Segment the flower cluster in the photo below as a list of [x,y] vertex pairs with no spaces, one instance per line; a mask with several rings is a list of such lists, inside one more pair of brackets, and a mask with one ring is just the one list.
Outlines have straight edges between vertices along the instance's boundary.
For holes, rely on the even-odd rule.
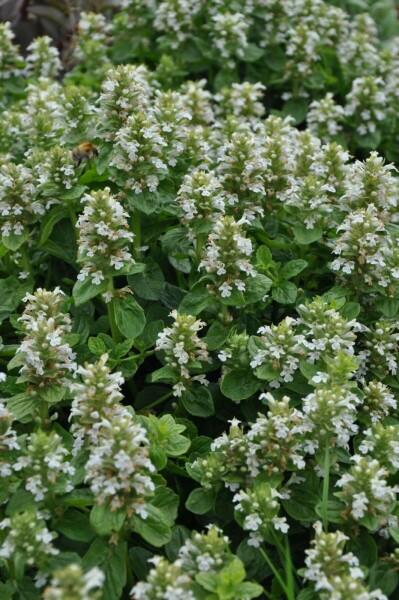
[[359,564],[359,559],[351,552],[344,553],[345,543],[350,539],[340,531],[332,533],[323,533],[322,525],[319,521],[314,524],[316,535],[312,543],[313,547],[305,551],[306,553],[304,577],[313,583],[315,591],[320,594],[320,598],[327,599],[347,599],[382,600],[387,600],[386,596],[379,590],[368,591],[364,584],[365,575]]
[[147,514],[146,509],[146,498],[152,494],[155,487],[150,475],[156,470],[148,456],[148,442],[145,430],[134,419],[129,412],[125,411],[109,419],[103,419],[97,435],[97,442],[90,450],[90,455],[86,465],[86,479],[99,505],[109,507],[112,512],[123,508],[130,514],[139,514],[145,519]]
[[211,275],[213,283],[209,285],[209,290],[222,298],[228,298],[232,296],[233,291],[244,292],[246,288],[246,283],[249,278],[255,276],[256,272],[250,260],[253,250],[251,240],[246,237],[242,227],[246,222],[244,218],[235,221],[233,217],[223,216],[217,220],[208,238],[208,242],[204,250],[203,256],[198,268]]
[[190,368],[195,366],[204,362],[211,362],[206,343],[198,337],[198,333],[206,324],[190,315],[180,314],[173,310],[170,315],[174,320],[173,326],[164,328],[160,333],[156,341],[156,349],[164,352],[166,365],[171,368],[177,380],[173,387],[175,396],[180,396],[186,388],[194,382],[198,382],[203,385],[208,385],[208,381],[204,375],[190,375]]
[[102,190],[94,191],[90,194],[85,194],[82,200],[85,206],[83,212],[80,216],[76,225],[80,236],[78,241],[79,247],[78,262],[83,264],[78,277],[79,282],[89,277],[94,284],[98,285],[103,281],[115,274],[128,272],[134,261],[129,249],[129,243],[133,241],[133,233],[129,231],[128,216],[120,202],[112,195],[110,188],[106,187]]
[[20,381],[25,381],[33,386],[32,392],[41,395],[45,392],[45,388],[57,386],[64,382],[65,378],[76,369],[75,356],[65,336],[71,331],[71,320],[69,315],[61,311],[65,299],[63,292],[58,288],[51,292],[38,288],[34,294],[29,294],[25,297],[26,307],[19,321],[21,329],[25,336],[17,351],[16,359],[17,365],[22,365],[20,369]]
[[55,571],[50,583],[43,593],[43,600],[95,600],[100,599],[105,576],[103,572],[98,568],[94,567],[85,573],[79,565],[75,564],[71,564],[65,568]]
[[39,431],[30,435],[26,443],[26,448],[23,454],[18,459],[13,466],[14,471],[21,472],[23,478],[25,482],[25,490],[31,492],[37,502],[41,502],[49,495],[62,494],[73,490],[73,486],[70,480],[75,473],[75,468],[71,465],[67,459],[69,452],[63,444],[60,436],[54,432],[47,435],[44,431]]

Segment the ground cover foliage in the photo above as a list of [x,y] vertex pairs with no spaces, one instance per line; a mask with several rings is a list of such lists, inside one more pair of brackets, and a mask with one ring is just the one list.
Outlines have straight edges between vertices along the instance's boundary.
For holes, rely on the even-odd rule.
[[37,38],[22,57],[7,23],[0,24],[0,261],[1,375],[0,432],[0,598],[6,600],[131,600],[381,599],[398,597],[399,486],[398,357],[399,338],[398,145],[399,36],[394,3],[381,1],[261,0],[125,0],[110,22],[102,14],[83,13],[67,56],[61,57],[49,38]]

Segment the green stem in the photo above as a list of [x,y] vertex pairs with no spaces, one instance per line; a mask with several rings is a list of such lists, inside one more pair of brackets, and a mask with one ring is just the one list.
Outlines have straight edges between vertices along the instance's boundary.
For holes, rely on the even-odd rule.
[[71,223],[74,229],[76,228],[77,218],[76,214],[72,206],[69,206],[68,208],[68,212]]
[[260,552],[264,559],[266,563],[274,575],[279,584],[287,598],[290,600],[295,600],[294,597],[290,597],[288,591],[287,585],[286,584],[277,570],[274,566],[270,559],[262,548],[259,548]]
[[173,392],[169,392],[162,396],[152,403],[144,407],[146,410],[151,409],[157,406],[162,403],[173,395]]
[[132,216],[131,221],[131,228],[134,235],[133,244],[134,249],[136,254],[138,253],[138,249],[142,247],[141,236],[141,215],[139,211],[135,211]]
[[22,263],[24,271],[28,272],[31,276],[32,274],[32,267],[30,261],[28,249],[26,244],[23,244],[20,250],[22,258]]
[[133,359],[135,360],[139,360],[140,358],[144,358],[151,355],[155,354],[155,350],[150,350],[152,351],[142,352],[144,353],[130,355],[124,358],[119,362],[121,362]]
[[[115,343],[121,342],[121,335],[116,324],[115,313],[114,302],[113,298],[107,305],[108,316],[112,337]],[[113,280],[112,278],[109,280],[108,291],[114,294],[114,289]]]
[[322,494],[322,504],[321,509],[323,524],[325,532],[329,531],[328,530],[328,507],[329,485],[330,456],[330,441],[328,437],[326,440],[325,458],[324,461],[324,474]]
[[285,574],[286,578],[287,592],[287,597],[291,600],[295,600],[295,587],[294,570],[291,555],[289,540],[288,535],[284,535],[285,542],[285,546],[283,546],[278,535],[273,531],[273,538],[276,544],[279,554],[281,563],[284,565]]

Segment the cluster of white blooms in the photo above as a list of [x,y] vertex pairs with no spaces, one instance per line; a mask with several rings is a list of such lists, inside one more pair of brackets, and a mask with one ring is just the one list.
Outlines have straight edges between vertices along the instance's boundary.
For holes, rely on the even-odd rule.
[[7,477],[12,474],[12,469],[11,456],[9,455],[10,451],[19,450],[20,446],[17,440],[17,436],[16,432],[12,427],[13,416],[2,402],[0,402],[0,450],[1,454],[0,465],[0,478]]
[[65,148],[55,146],[47,151],[37,150],[32,152],[29,156],[29,161],[32,165],[32,169],[37,183],[37,189],[47,202],[46,209],[50,203],[58,203],[62,201],[60,197],[77,184],[76,166],[69,151]]
[[26,109],[22,123],[22,131],[29,147],[47,148],[53,145],[55,141],[60,138],[64,130],[63,109],[60,100],[62,93],[62,88],[59,83],[50,78],[40,77],[27,86],[27,90]]
[[225,63],[228,68],[234,68],[236,60],[242,58],[248,45],[247,37],[249,25],[244,15],[240,13],[220,12],[213,16],[209,24],[211,37],[214,47],[220,54]]
[[43,501],[50,495],[63,494],[72,491],[73,487],[71,482],[71,478],[75,473],[75,469],[70,463],[68,459],[69,453],[68,449],[64,446],[61,438],[57,433],[53,432],[48,434],[43,431],[39,430],[31,434],[26,442],[26,447],[24,452],[17,460],[13,466],[14,471],[21,472],[25,487],[27,491],[31,492],[37,502]]
[[147,68],[143,65],[121,65],[109,70],[101,88],[102,92],[99,97],[99,136],[106,140],[113,141],[116,133],[125,123],[128,117],[133,115],[140,109],[144,110],[148,107],[150,90],[148,82],[149,74]]
[[255,422],[250,425],[246,431],[239,426],[240,422],[236,418],[230,421],[231,425],[228,433],[224,433],[212,442],[210,454],[195,460],[190,466],[190,471],[193,475],[204,487],[208,488],[222,480],[228,488],[235,491],[250,484],[253,479],[260,475],[265,473],[271,476],[281,473],[288,469],[293,471],[304,469],[306,465],[305,458],[307,451],[306,435],[311,428],[307,422],[304,414],[299,410],[290,406],[289,397],[284,397],[279,402],[268,393],[260,395],[260,399],[266,400],[268,404],[268,410],[266,415],[259,415]]
[[249,335],[244,332],[241,333],[233,333],[224,344],[222,349],[218,352],[218,357],[222,364],[222,376],[223,376],[233,369],[238,368],[250,368],[250,357],[248,347]]
[[303,398],[303,411],[306,416],[310,431],[306,440],[306,450],[312,454],[326,443],[335,445],[339,447],[347,448],[350,437],[358,432],[357,417],[357,408],[361,401],[356,392],[355,385],[351,380],[357,367],[357,360],[351,355],[346,355],[339,351],[333,359],[326,359],[327,365],[327,372],[319,372],[311,379],[316,390]]
[[97,69],[108,62],[107,55],[107,49],[109,42],[111,27],[104,15],[91,12],[81,12],[75,37],[74,57],[78,61],[84,63],[87,68],[91,67]]
[[248,133],[233,133],[227,142],[218,150],[217,167],[216,172],[222,183],[227,194],[226,211],[230,205],[230,212],[232,211],[242,219],[250,221],[257,215],[263,215],[262,202],[265,191],[263,180],[263,174],[267,166],[267,161],[262,155],[262,147],[255,136]]
[[291,317],[287,317],[277,325],[263,326],[257,330],[260,335],[252,352],[251,368],[256,369],[257,376],[261,379],[268,380],[271,387],[278,388],[282,382],[289,382],[293,380],[293,376],[298,367],[300,358],[305,355],[302,345],[304,336],[296,334],[295,329],[297,325],[297,321]]
[[216,108],[217,114],[232,115],[245,118],[257,117],[259,118],[263,116],[265,112],[265,108],[262,102],[266,88],[261,82],[253,83],[245,82],[243,83],[234,83],[229,87],[222,88],[215,96],[215,100],[218,104]]
[[121,204],[111,193],[110,188],[106,187],[101,190],[94,191],[90,194],[85,194],[81,201],[85,204],[83,212],[80,216],[76,225],[79,234],[78,245],[78,262],[83,264],[77,280],[83,280],[90,277],[93,284],[99,285],[103,280],[119,273],[126,273],[135,262],[129,250],[129,244],[133,239],[133,233],[129,230],[128,215]]
[[50,583],[43,592],[43,600],[99,600],[102,595],[102,590],[105,578],[104,573],[98,567],[94,567],[85,573],[80,565],[75,564],[71,564],[63,568],[56,570],[53,574]]
[[278,402],[270,393],[260,394],[260,399],[266,400],[269,407],[265,416],[259,416],[256,421],[252,423],[246,435],[248,442],[248,452],[246,456],[246,463],[252,477],[256,477],[260,473],[265,471],[271,474],[278,474],[287,469],[293,470],[305,468],[305,451],[306,443],[305,438],[310,428],[302,412],[296,408],[290,407],[290,400],[286,395]]
[[181,207],[184,213],[183,222],[196,225],[198,219],[203,222],[212,221],[220,214],[225,212],[225,196],[222,185],[218,178],[212,172],[208,172],[201,170],[195,170],[185,175],[177,195],[176,200]]
[[204,250],[198,269],[203,270],[212,276],[212,283],[208,286],[211,292],[223,298],[229,298],[233,291],[245,292],[247,277],[255,277],[256,271],[250,261],[253,251],[252,242],[246,235],[243,227],[247,221],[243,218],[237,221],[231,216],[222,216],[215,223],[213,229],[208,238],[208,242]]
[[120,403],[123,397],[121,390],[124,380],[119,372],[112,373],[107,365],[108,355],[103,354],[98,361],[92,364],[88,363],[77,368],[76,375],[80,376],[80,380],[71,381],[69,385],[74,397],[71,408],[70,417],[73,421],[71,429],[75,439],[74,448],[75,454],[88,439],[91,444],[95,444],[103,419],[110,421],[116,416],[122,414],[124,410]]
[[204,375],[190,376],[190,366],[192,363],[211,362],[206,343],[198,337],[198,333],[206,324],[200,320],[196,320],[194,316],[183,314],[179,314],[175,309],[169,314],[174,320],[172,326],[164,328],[159,334],[156,341],[156,350],[162,350],[165,354],[165,362],[173,369],[177,382],[173,385],[174,396],[180,396],[192,383],[197,382],[204,385],[208,385],[208,381]]
[[[137,583],[131,591],[131,598],[137,600],[192,600],[202,597],[205,591],[202,587],[202,582],[197,575],[206,574],[210,579],[213,575],[216,581],[220,581],[221,587],[224,581],[229,581],[229,567],[233,566],[241,571],[242,579],[245,579],[245,570],[240,560],[232,554],[229,546],[230,541],[216,525],[209,525],[206,532],[200,533],[193,530],[192,534],[178,550],[176,560],[172,563],[160,556],[155,556],[149,560],[154,566],[148,573],[146,581]],[[260,595],[262,587],[244,583],[242,590],[235,589],[236,596],[246,600]],[[246,584],[250,586],[251,590],[245,588]],[[208,586],[203,585],[208,592]],[[254,587],[257,588],[255,596]]]
[[352,285],[360,291],[375,291],[379,288],[387,291],[389,295],[393,295],[398,287],[399,273],[398,255],[399,249],[398,240],[388,234],[383,222],[378,215],[378,211],[374,204],[369,204],[366,209],[362,209],[349,213],[342,224],[337,228],[342,234],[333,241],[333,254],[338,255],[330,265],[333,270],[339,272],[343,278],[350,276]]
[[178,49],[192,34],[194,27],[194,19],[201,9],[202,0],[165,0],[158,2],[157,8],[153,25],[156,30],[160,31],[163,35],[164,43],[173,50]]
[[137,600],[157,600],[161,598],[164,600],[195,600],[195,596],[191,590],[193,581],[189,574],[182,571],[182,561],[178,560],[171,564],[167,559],[160,556],[154,556],[150,561],[154,566],[150,571],[145,582],[140,582],[135,585],[131,591],[131,598]]
[[320,178],[313,174],[310,174],[293,182],[290,188],[286,193],[285,198],[286,205],[291,208],[292,213],[294,208],[296,215],[300,216],[307,229],[314,229],[315,226],[320,225],[327,221],[332,209],[329,193],[335,193],[335,187],[329,182],[325,183]]
[[250,546],[259,547],[264,540],[270,533],[271,528],[284,533],[288,532],[289,526],[285,517],[279,517],[280,504],[278,499],[282,497],[280,492],[267,482],[259,482],[251,489],[241,490],[232,498],[235,505],[235,509],[239,514],[239,519],[242,520],[242,528],[246,531],[250,531],[248,543]]
[[367,383],[363,381],[363,393],[364,395],[361,408],[363,412],[360,418],[368,424],[377,422],[384,419],[386,417],[397,408],[397,401],[392,392],[385,383],[376,380],[372,380]]
[[307,351],[307,359],[312,363],[326,356],[333,357],[339,350],[348,354],[353,354],[356,337],[356,332],[361,331],[363,327],[354,319],[347,321],[338,311],[336,302],[327,302],[323,297],[317,297],[311,302],[306,304],[302,304],[297,307],[297,311],[301,317],[297,320],[303,335],[302,343],[305,347]]
[[342,121],[344,117],[344,109],[334,101],[333,94],[329,91],[325,97],[320,100],[313,100],[309,107],[309,111],[307,115],[307,123],[309,130],[325,142],[337,135],[342,131]]
[[351,552],[345,553],[344,548],[349,538],[340,531],[329,533],[323,532],[321,522],[315,522],[314,527],[316,533],[315,538],[312,542],[313,547],[306,550],[304,578],[313,583],[315,590],[321,599],[326,600],[389,600],[379,589],[370,591],[364,586],[365,573],[360,567],[359,559]]
[[112,151],[110,165],[123,173],[124,187],[138,194],[144,191],[155,192],[158,187],[160,179],[166,176],[168,169],[164,154],[167,143],[152,112],[138,111],[126,119],[124,126],[119,129],[115,135],[115,141]]
[[33,295],[27,294],[24,299],[26,306],[22,315],[18,320],[22,331],[26,335],[17,351],[18,365],[22,365],[20,371],[20,380],[29,382],[36,386],[36,392],[41,392],[43,387],[63,383],[65,378],[76,369],[75,356],[65,337],[71,330],[71,319],[69,315],[62,312],[61,308],[65,298],[63,292],[57,287],[53,292],[38,288]]
[[156,90],[152,109],[152,113],[160,129],[162,138],[164,139],[164,148],[165,160],[169,166],[176,166],[177,158],[182,154],[185,149],[185,142],[187,135],[187,128],[188,124],[191,120],[191,115],[187,110],[184,102],[184,98],[180,93],[171,91],[163,92]]
[[180,93],[184,100],[184,104],[192,118],[191,121],[193,125],[208,125],[214,121],[214,111],[212,105],[212,94],[206,89],[207,81],[206,79],[201,79],[197,81],[187,81],[182,84],[180,88]]
[[364,361],[362,366],[363,370],[367,367],[374,373],[385,377],[388,373],[394,375],[397,373],[397,359],[399,347],[399,325],[396,321],[379,320],[374,325],[367,328],[366,338],[364,344],[366,348],[360,352],[360,358]]
[[44,206],[36,197],[37,193],[33,174],[30,169],[21,164],[16,164],[10,161],[5,161],[2,165],[0,176],[0,215],[1,231],[3,238],[16,237],[22,236],[28,230],[28,226],[38,221],[45,212]]
[[357,123],[357,131],[360,135],[364,135],[375,132],[380,121],[384,120],[387,102],[387,98],[384,89],[384,79],[377,77],[367,76],[357,78],[353,81],[352,88],[346,99],[345,114]]
[[85,479],[94,495],[97,503],[101,506],[109,507],[112,512],[121,509],[127,510],[128,514],[139,514],[143,519],[147,517],[146,503],[147,499],[153,492],[155,488],[151,475],[156,470],[149,457],[149,444],[145,430],[127,410],[122,413],[101,421],[95,444],[90,449],[90,455],[86,464],[86,474]]
[[59,550],[54,546],[53,542],[57,535],[49,530],[43,517],[40,513],[31,509],[24,512],[15,513],[10,517],[4,518],[0,523],[0,529],[5,533],[0,550],[0,557],[7,560],[19,555],[28,567],[34,566],[38,568],[38,572],[36,576],[36,583],[39,587],[45,583],[46,577],[45,575],[47,564],[51,558],[59,554]]
[[215,525],[209,525],[206,533],[193,532],[191,538],[187,539],[183,546],[179,550],[178,557],[183,563],[183,570],[191,573],[200,572],[206,572],[208,573],[220,570],[230,560],[229,542],[229,538],[223,534],[222,530]]
[[398,489],[388,484],[388,470],[381,465],[377,459],[356,454],[351,457],[352,465],[348,472],[343,474],[336,484],[342,490],[336,494],[346,506],[345,513],[347,517],[361,522],[363,518],[373,519],[374,529],[379,529],[385,525],[396,503],[396,494]]
[[355,16],[349,24],[350,31],[346,38],[341,40],[337,50],[337,56],[346,73],[351,76],[363,73],[376,73],[381,61],[377,48],[378,44],[378,32],[376,24],[370,15],[365,12]]
[[10,22],[2,22],[0,25],[0,79],[8,79],[14,76],[21,74],[24,65],[23,60],[19,53],[18,48],[13,42],[15,35],[12,30]]
[[363,432],[364,436],[360,444],[358,449],[361,454],[369,455],[375,458],[392,472],[396,472],[399,468],[399,425],[384,425],[380,422],[374,424]]
[[61,63],[58,49],[52,45],[52,41],[50,37],[46,36],[42,36],[34,39],[27,49],[29,53],[26,59],[28,74],[33,77],[56,77],[61,69]]

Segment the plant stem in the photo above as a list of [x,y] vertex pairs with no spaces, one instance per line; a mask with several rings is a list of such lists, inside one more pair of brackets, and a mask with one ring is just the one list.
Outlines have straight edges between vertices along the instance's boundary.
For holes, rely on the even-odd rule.
[[328,437],[326,440],[325,458],[324,461],[324,474],[322,494],[322,504],[321,508],[323,524],[325,532],[329,531],[328,530],[328,507],[329,485],[330,456],[330,441]]
[[171,391],[162,396],[152,403],[144,407],[147,411],[147,409],[151,409],[157,406],[169,398],[174,394]]
[[[115,343],[121,342],[121,336],[118,328],[116,324],[114,302],[113,298],[107,305],[108,316],[112,337]],[[110,278],[108,287],[108,291],[114,294],[114,289],[113,280],[114,279]]]
[[286,584],[277,570],[274,566],[270,559],[262,548],[259,548],[260,552],[264,559],[266,563],[274,575],[279,584],[287,598],[290,600],[295,600],[294,596],[289,596],[289,591]]
[[284,535],[285,544],[283,546],[278,535],[273,531],[273,538],[277,547],[281,563],[284,565],[285,574],[286,578],[287,592],[288,598],[291,600],[295,600],[295,570],[293,566],[289,541],[288,535]]
[[22,259],[23,269],[31,275],[32,275],[32,269],[29,256],[28,249],[26,244],[23,244],[21,248],[20,248]]
[[139,211],[135,211],[132,216],[131,221],[131,228],[134,235],[133,244],[136,256],[138,253],[138,249],[142,247],[141,238],[141,215]]
[[76,228],[77,217],[75,212],[71,206],[68,207],[68,212],[71,223],[74,229]]

